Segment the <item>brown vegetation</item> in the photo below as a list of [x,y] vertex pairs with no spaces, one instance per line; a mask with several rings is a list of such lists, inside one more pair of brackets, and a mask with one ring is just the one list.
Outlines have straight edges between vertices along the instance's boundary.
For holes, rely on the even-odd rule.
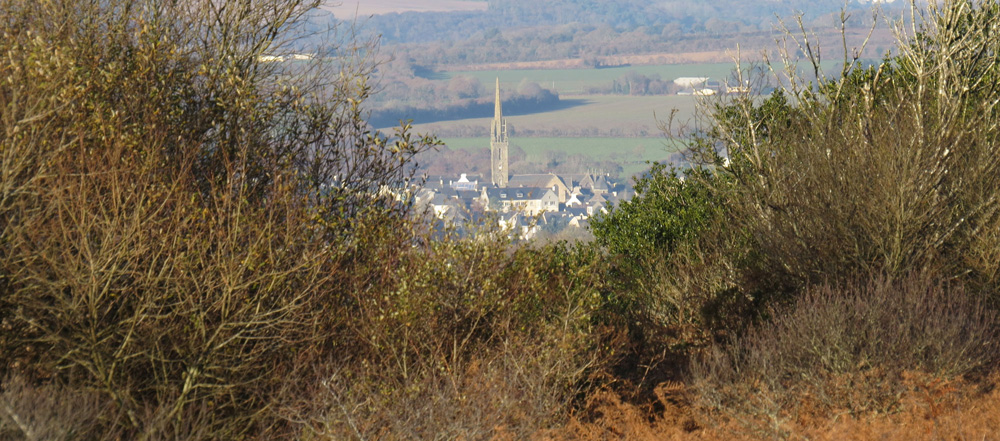
[[478,241],[443,237],[407,220],[408,207],[391,193],[407,191],[411,158],[434,142],[408,134],[405,127],[393,138],[368,131],[359,106],[370,92],[365,82],[372,66],[359,54],[339,65],[319,63],[305,69],[260,62],[261,56],[281,49],[279,38],[310,5],[294,1],[234,3],[224,8],[211,1],[172,5],[140,1],[101,2],[4,0],[3,114],[0,279],[0,377],[4,378],[0,431],[5,439],[73,438],[204,439],[387,436],[424,438],[441,432],[473,437],[502,425],[516,432],[557,422],[588,373],[605,363],[591,319],[601,301],[587,255],[523,250],[509,254],[506,240],[485,235]]
[[[987,438],[1000,426],[997,385],[996,241],[1000,227],[995,173],[997,66],[982,53],[996,50],[998,4],[957,4],[931,13],[927,26],[894,63],[871,69],[846,68],[844,77],[790,90],[795,101],[740,99],[716,108],[711,131],[695,142],[701,157],[720,161],[715,168],[652,177],[641,186],[669,196],[670,212],[642,213],[657,200],[641,199],[623,212],[637,219],[622,237],[603,236],[611,251],[591,244],[518,246],[503,231],[422,224],[410,205],[413,158],[436,144],[434,138],[412,135],[405,124],[392,137],[371,131],[363,117],[373,47],[350,39],[340,48],[352,56],[307,64],[264,63],[261,56],[281,52],[299,17],[317,4],[292,0],[161,2],[150,0],[0,0],[0,253],[0,439],[698,439]],[[732,163],[724,166],[715,152],[727,146]]]
[[[904,390],[899,393],[899,409],[891,414],[852,415],[845,413],[808,413],[785,423],[786,436],[780,439],[811,440],[851,440],[926,441],[947,439],[956,440],[993,440],[1000,429],[1000,391],[994,388],[983,388],[980,383],[957,380],[948,381],[924,374],[906,373],[903,380]],[[686,440],[696,441],[777,439],[772,436],[746,431],[745,421],[716,417],[708,419],[711,414],[689,404],[691,392],[678,385],[668,383],[657,388],[657,398],[652,402],[640,405],[629,403],[614,393],[603,392],[592,395],[583,413],[574,416],[564,428],[539,434],[538,439],[563,440]],[[808,394],[798,397],[804,407],[813,400]],[[986,384],[997,384],[998,378],[992,377]]]

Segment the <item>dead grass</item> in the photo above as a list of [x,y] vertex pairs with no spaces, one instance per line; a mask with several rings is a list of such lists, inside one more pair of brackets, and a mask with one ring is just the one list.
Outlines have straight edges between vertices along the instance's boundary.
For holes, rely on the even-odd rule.
[[[908,389],[901,395],[902,406],[898,412],[886,415],[848,416],[835,413],[817,413],[785,423],[785,439],[828,441],[867,440],[899,441],[976,440],[997,440],[1000,429],[1000,391],[995,388],[1000,375],[995,374],[984,381],[945,380],[921,373],[910,372],[905,374],[904,383]],[[563,428],[535,435],[536,439],[551,440],[725,440],[729,441],[775,439],[747,432],[741,422],[731,419],[714,420],[709,412],[692,404],[695,393],[687,386],[675,383],[665,383],[656,388],[656,401],[638,404],[628,402],[615,392],[604,390],[590,396],[584,409],[573,417]],[[803,395],[800,399],[805,405],[812,399]]]
[[541,440],[606,440],[610,439],[645,440],[664,440],[705,439],[704,435],[709,434],[697,422],[696,409],[691,405],[690,394],[684,385],[677,383],[664,383],[655,388],[656,399],[651,403],[635,404],[625,401],[618,393],[608,390],[598,391],[589,397],[584,408],[570,420],[565,427],[540,435]]

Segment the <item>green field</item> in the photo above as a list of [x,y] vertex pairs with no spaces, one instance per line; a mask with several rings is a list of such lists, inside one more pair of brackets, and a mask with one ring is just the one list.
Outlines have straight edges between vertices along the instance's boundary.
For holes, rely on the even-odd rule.
[[[589,88],[607,86],[614,80],[629,72],[634,71],[647,76],[659,75],[661,79],[671,81],[680,77],[706,77],[724,82],[736,83],[734,75],[735,63],[706,63],[628,66],[609,68],[561,69],[528,69],[468,71],[442,71],[435,74],[434,79],[449,80],[456,76],[466,76],[478,79],[484,84],[491,85],[499,78],[503,89],[514,89],[523,80],[537,82],[543,87],[551,89],[561,94],[576,95],[586,93]],[[826,72],[832,73],[840,69],[840,61],[824,61],[821,68]],[[799,67],[802,74],[807,74],[812,65],[802,62]],[[744,64],[742,69],[750,69],[751,64]],[[781,71],[781,66],[773,66]],[[755,70],[758,74],[760,69]]]
[[[531,162],[544,162],[547,151],[561,151],[568,155],[583,154],[595,160],[610,160],[622,165],[625,177],[648,169],[647,161],[666,160],[677,148],[670,147],[659,128],[657,120],[668,117],[672,109],[678,109],[678,118],[684,120],[693,117],[697,98],[692,96],[663,96],[641,97],[619,96],[570,96],[563,99],[580,101],[578,106],[537,114],[507,116],[511,132],[510,143],[524,150]],[[492,118],[473,118],[418,125],[417,132],[439,134],[448,147],[454,149],[484,149],[488,147],[488,129]],[[472,128],[482,130],[483,135],[478,137],[455,136]]]
[[[690,120],[694,115],[698,96],[661,96],[584,95],[578,96],[565,96],[561,99],[567,106],[547,112],[523,115],[506,115],[513,137],[532,137],[536,136],[561,137],[659,137],[661,133],[657,122],[669,117],[673,109],[678,110],[677,119]],[[493,118],[469,118],[414,125],[418,132],[438,134],[443,137],[462,137],[472,133],[486,133]]]
[[[658,74],[665,79],[673,79],[683,76],[704,76],[717,79],[728,78],[734,66],[730,63],[682,64],[593,69],[552,69],[492,71],[455,71],[439,73],[442,80],[458,75],[466,75],[478,78],[488,85],[499,75],[504,89],[511,90],[523,79],[537,82],[544,87],[555,88],[559,93],[563,106],[549,111],[527,115],[506,114],[510,125],[522,136],[619,137],[646,137],[659,135],[657,121],[668,117],[673,109],[678,110],[678,119],[689,120],[694,116],[698,97],[686,95],[631,96],[627,95],[595,95],[581,93],[589,87],[607,85],[623,74],[633,70],[646,75]],[[444,136],[466,136],[477,128],[489,127],[489,118],[469,118],[423,124],[418,124],[418,129]],[[831,71],[836,63],[828,62],[822,67]],[[706,97],[709,101],[716,98]]]
[[[568,155],[582,154],[597,160],[612,160],[622,165],[625,176],[630,176],[648,168],[647,161],[660,161],[666,159],[677,150],[676,143],[663,138],[596,138],[592,137],[572,138],[555,138],[551,137],[519,138],[510,139],[511,146],[523,149],[529,161],[542,162],[546,160],[546,151],[564,152]],[[459,149],[472,150],[488,148],[488,138],[444,138],[445,145],[454,150]]]
[[[513,88],[524,78],[555,89],[560,93],[563,106],[549,111],[531,114],[506,114],[511,133],[511,144],[524,150],[531,162],[543,162],[548,151],[561,151],[569,155],[583,154],[598,161],[609,160],[621,164],[627,176],[648,168],[646,161],[666,160],[677,148],[668,143],[658,125],[669,116],[673,110],[677,111],[675,122],[691,127],[699,101],[708,103],[719,98],[673,95],[654,96],[588,95],[580,93],[590,87],[604,85],[632,70],[648,76],[657,75],[666,80],[684,76],[702,76],[725,80],[731,73],[734,66],[731,62],[712,64],[690,64],[589,69],[509,70],[499,72],[503,89]],[[436,134],[452,149],[484,149],[488,147],[488,131],[492,118],[468,118],[414,125],[417,132]],[[471,76],[491,85],[498,73],[494,71],[455,71],[438,73],[438,79],[444,80],[459,75]]]
[[735,63],[714,63],[710,64],[686,64],[631,66],[595,69],[535,69],[492,71],[448,71],[440,73],[444,80],[457,76],[466,76],[479,79],[483,84],[493,84],[498,76],[503,88],[513,89],[524,79],[538,83],[544,87],[554,90],[561,94],[575,95],[585,93],[589,87],[607,86],[614,80],[629,72],[634,71],[647,76],[659,75],[663,80],[671,80],[681,77],[708,77],[723,81],[730,78],[735,67]]

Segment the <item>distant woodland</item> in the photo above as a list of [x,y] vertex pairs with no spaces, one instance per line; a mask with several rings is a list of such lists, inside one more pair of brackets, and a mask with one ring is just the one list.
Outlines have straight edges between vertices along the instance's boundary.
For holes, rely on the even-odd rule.
[[[524,0],[489,0],[488,11],[441,13],[406,12],[381,15],[358,20],[361,27],[380,36],[383,44],[419,65],[468,64],[594,57],[608,55],[716,49],[718,37],[759,37],[762,45],[771,45],[776,16],[790,22],[800,13],[807,28],[830,28],[837,23],[845,2],[830,0],[806,1],[800,0],[757,2],[726,0],[711,2],[632,0],[609,2],[586,0],[557,0],[544,2]],[[872,20],[868,5],[851,3],[847,5],[847,27],[868,27]],[[888,4],[887,15],[900,15]]]
[[[410,74],[400,75],[400,71],[389,70],[382,79],[382,87],[378,97],[374,102],[377,107],[369,121],[376,127],[386,127],[398,124],[401,115],[420,122],[430,122],[443,120],[492,116],[494,111],[494,85],[485,86],[477,79],[458,75],[449,81],[434,81],[414,76],[411,70],[401,70]],[[535,82],[522,81],[515,90],[502,92],[504,111],[509,114],[526,113],[548,110],[560,104],[558,93],[543,88]],[[486,134],[484,126],[484,132],[474,134],[477,136]]]
[[[737,32],[770,31],[777,16],[786,18],[801,13],[808,22],[819,24],[830,24],[845,4],[840,0],[750,2],[730,0],[720,0],[713,2],[634,0],[603,2],[591,0],[555,0],[543,2],[527,0],[490,0],[488,11],[445,13],[395,13],[371,17],[363,22],[379,33],[387,44],[488,39],[495,36],[498,30],[539,28],[558,29],[552,35],[565,34],[567,29],[558,26],[573,24],[590,25],[568,28],[574,33],[588,33],[609,28],[619,32],[639,30],[644,34],[668,37],[703,33],[722,34]],[[870,18],[867,5],[852,3],[848,5],[849,12],[860,12],[851,19],[856,25]]]
[[[822,46],[839,48],[839,25],[844,4],[841,0],[745,2],[728,0],[706,3],[674,0],[668,1],[634,0],[607,2],[588,0],[556,0],[543,2],[523,0],[489,0],[487,10],[440,13],[404,12],[360,18],[334,17],[328,13],[313,13],[304,25],[321,36],[323,27],[344,19],[337,26],[353,26],[361,34],[378,37],[382,62],[374,76],[377,81],[376,92],[368,103],[371,113],[369,120],[373,127],[392,127],[407,119],[419,124],[459,119],[489,117],[493,114],[494,85],[469,76],[445,76],[439,72],[486,64],[576,59],[581,67],[606,67],[607,57],[623,55],[722,51],[734,47],[738,41],[747,50],[774,46],[776,16],[794,28],[799,16],[804,27],[824,31],[819,42]],[[503,87],[504,114],[513,115],[548,112],[566,105],[556,92],[526,79],[513,88]],[[629,72],[605,83],[588,87],[586,94],[639,96],[676,94],[680,89],[671,78]],[[463,152],[446,152],[435,159],[439,173],[474,170],[485,158],[464,158]],[[844,11],[845,26],[862,34],[869,29],[873,19],[866,4],[852,3]],[[522,164],[522,169],[560,170],[577,165],[583,158],[546,164]],[[488,135],[487,126],[469,126],[448,136],[478,137]],[[544,133],[548,136],[594,136],[577,128]],[[870,48],[873,54],[882,54],[892,43],[875,40]],[[606,168],[606,164],[586,164]]]
[[[457,77],[444,81],[433,78],[433,72],[451,66],[570,59],[582,60],[584,66],[600,67],[603,57],[628,54],[675,53],[724,50],[735,46],[734,38],[745,47],[773,47],[776,15],[793,27],[798,13],[807,29],[837,30],[844,3],[838,0],[762,2],[751,3],[729,0],[708,3],[638,0],[603,2],[588,0],[559,0],[542,2],[523,0],[489,0],[488,10],[442,13],[404,12],[360,18],[334,17],[329,13],[313,13],[303,25],[317,36],[300,44],[315,44],[328,26],[355,26],[360,34],[377,36],[381,43],[380,53],[386,60],[377,73],[380,88],[370,104],[374,111],[371,122],[378,128],[397,123],[402,115],[423,122],[453,119],[456,115],[482,117],[492,113],[493,84],[483,84],[473,78]],[[587,92],[597,94],[657,95],[677,92],[670,79],[631,74]],[[559,105],[557,95],[534,84],[520,84],[515,91],[504,91],[505,109],[514,113],[544,111]],[[851,3],[844,12],[848,29],[867,30],[873,20],[867,5]],[[883,54],[890,42],[874,41],[870,48],[872,54]],[[900,12],[887,9],[888,16]]]

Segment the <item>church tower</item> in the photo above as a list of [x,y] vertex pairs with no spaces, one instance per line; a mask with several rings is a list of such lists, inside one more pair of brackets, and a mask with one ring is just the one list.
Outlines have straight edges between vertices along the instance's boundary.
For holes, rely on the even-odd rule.
[[509,145],[506,120],[502,116],[499,80],[497,77],[496,87],[495,106],[495,115],[491,129],[491,167],[492,183],[499,188],[503,188],[507,187],[509,177],[508,162],[508,149]]

